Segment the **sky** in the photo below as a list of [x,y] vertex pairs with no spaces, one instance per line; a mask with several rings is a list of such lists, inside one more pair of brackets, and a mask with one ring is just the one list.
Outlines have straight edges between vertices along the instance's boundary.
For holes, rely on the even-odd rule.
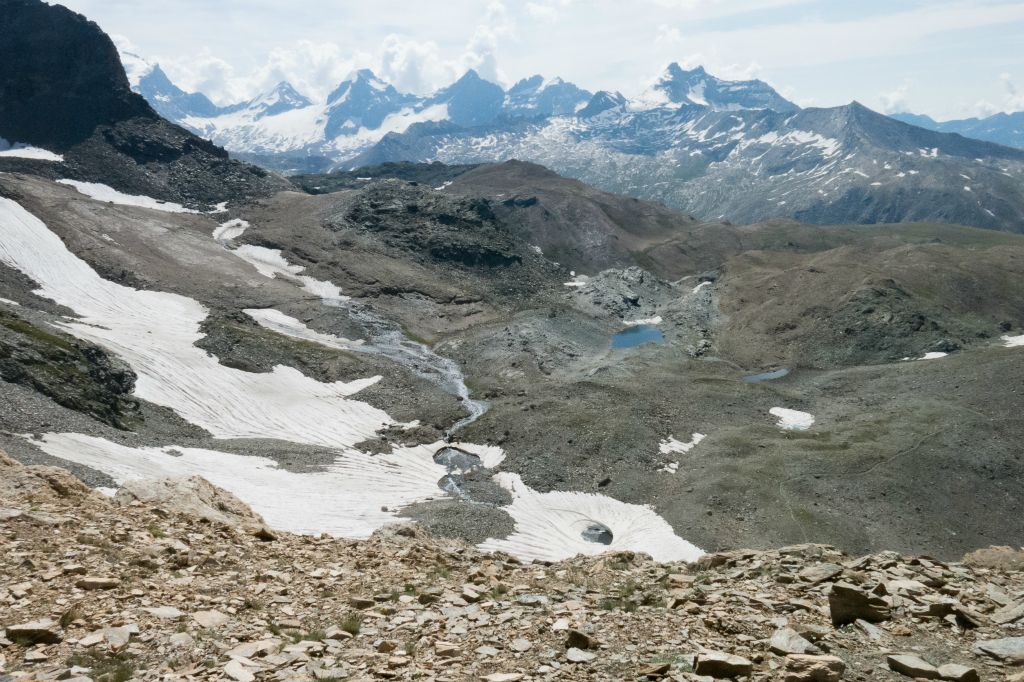
[[355,68],[370,68],[401,90],[424,94],[453,81],[469,68],[505,86],[530,75],[560,76],[590,90],[617,90],[628,96],[639,94],[673,60],[687,67],[701,65],[722,78],[761,78],[801,106],[836,106],[855,100],[884,113],[908,111],[927,114],[940,120],[1024,110],[1024,0],[372,0],[64,0],[59,3],[92,18],[122,47],[158,63],[182,89],[204,92],[220,105],[248,99],[286,79],[310,98],[323,98]]

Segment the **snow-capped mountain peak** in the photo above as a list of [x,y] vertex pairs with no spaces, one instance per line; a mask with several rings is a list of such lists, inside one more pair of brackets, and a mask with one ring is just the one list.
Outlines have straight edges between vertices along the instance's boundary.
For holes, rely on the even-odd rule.
[[352,133],[362,129],[378,129],[387,117],[413,105],[417,98],[411,95],[400,93],[391,85],[380,79],[370,69],[362,69],[352,73],[328,96],[326,114],[326,134],[328,139],[333,139],[347,132]]
[[207,117],[219,114],[223,111],[202,93],[189,93],[176,86],[158,64],[152,64],[132,85],[132,89],[140,94],[163,116],[175,122],[191,116]]
[[360,69],[350,73],[328,97],[328,105],[338,105],[343,103],[349,98],[355,96],[361,96],[374,91],[382,93],[398,92],[391,85],[380,79],[369,69]]
[[238,106],[239,109],[243,108],[251,110],[255,118],[266,116],[271,116],[286,112],[311,106],[312,101],[300,93],[287,81],[282,81],[269,91],[258,96],[243,105]]
[[137,54],[125,51],[120,51],[119,54],[126,73],[126,75],[133,90],[137,89],[141,79],[150,74],[157,66]]
[[447,106],[448,120],[458,125],[471,127],[489,123],[496,119],[502,112],[505,99],[505,92],[500,86],[482,78],[476,70],[470,68],[464,75],[451,85],[438,91],[426,101],[426,105],[430,106],[443,104]]
[[628,104],[628,100],[619,92],[600,91],[595,93],[586,105],[577,112],[577,116],[582,119],[590,118],[610,110],[618,108],[625,108]]
[[536,116],[571,115],[586,105],[592,94],[559,77],[547,79],[540,75],[535,75],[529,78],[522,79],[510,88],[505,99],[505,107],[512,115]]
[[782,112],[795,111],[799,108],[784,98],[766,83],[758,80],[731,81],[718,78],[710,74],[701,65],[689,71],[673,61],[651,86],[629,103],[633,110],[644,110],[663,107],[673,107],[693,105],[707,107],[716,111],[734,111],[748,109],[769,109]]

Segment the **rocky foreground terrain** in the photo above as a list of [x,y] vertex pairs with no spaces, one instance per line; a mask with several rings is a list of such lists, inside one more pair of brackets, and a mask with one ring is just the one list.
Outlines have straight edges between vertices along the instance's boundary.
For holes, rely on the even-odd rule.
[[91,490],[60,468],[23,466],[0,454],[0,629],[0,680],[62,680],[123,682],[130,679],[278,680],[399,679],[442,680],[694,680],[733,679],[806,681],[930,679],[1024,681],[1024,552],[999,547],[974,553],[962,564],[885,552],[854,558],[822,545],[798,545],[765,552],[740,550],[707,555],[695,564],[657,564],[642,554],[622,553],[550,563],[524,563],[504,554],[482,554],[458,541],[433,539],[416,526],[393,526],[362,542],[270,532],[258,517],[235,498],[197,478],[127,485],[112,501]]

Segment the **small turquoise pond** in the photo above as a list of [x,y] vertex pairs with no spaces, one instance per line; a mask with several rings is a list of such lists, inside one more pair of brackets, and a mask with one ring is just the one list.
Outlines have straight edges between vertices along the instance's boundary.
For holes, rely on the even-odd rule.
[[612,336],[612,349],[623,349],[641,346],[649,343],[660,344],[664,344],[664,336],[660,329],[652,325],[638,325],[617,333]]
[[776,370],[743,377],[743,381],[750,383],[754,383],[778,379],[787,376],[790,372],[790,370],[786,368],[781,368]]

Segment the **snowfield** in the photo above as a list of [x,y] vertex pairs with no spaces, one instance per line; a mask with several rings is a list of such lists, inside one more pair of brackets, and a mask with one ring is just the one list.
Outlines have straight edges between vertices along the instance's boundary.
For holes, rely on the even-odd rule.
[[128,195],[118,191],[104,184],[84,182],[66,179],[57,180],[58,183],[74,187],[78,192],[95,200],[126,206],[132,206],[172,213],[198,213],[200,212],[188,209],[179,204],[171,202],[164,202],[150,197],[139,195]]
[[[518,475],[500,472],[494,479],[514,496],[511,506],[504,508],[515,520],[514,534],[503,540],[490,539],[479,545],[483,550],[504,551],[525,559],[554,560],[578,554],[593,555],[609,551],[632,551],[649,553],[656,561],[695,561],[704,551],[678,537],[667,523],[647,506],[628,504],[602,495],[574,492],[559,492],[539,493],[526,486]],[[611,543],[604,544],[587,541],[582,534],[597,523],[612,533]]]
[[663,323],[663,319],[660,315],[655,317],[644,319],[628,320],[623,322],[624,325],[632,327],[633,326],[638,326],[659,325]]
[[444,495],[436,483],[446,474],[446,468],[432,461],[433,453],[448,445],[444,442],[394,450],[391,454],[371,455],[352,450],[341,455],[322,472],[296,473],[281,468],[272,459],[201,449],[177,447],[127,447],[104,439],[77,434],[50,434],[36,442],[48,454],[98,470],[112,477],[119,485],[131,480],[198,475],[236,495],[264,518],[271,527],[298,533],[317,534],[324,532],[343,537],[365,538],[382,526],[398,521],[397,512],[406,505]]
[[706,438],[706,434],[697,433],[693,433],[689,442],[680,442],[672,436],[662,441],[659,446],[659,450],[661,454],[684,454],[690,451]]
[[0,137],[0,158],[18,158],[56,162],[64,162],[64,156],[47,150],[29,145],[16,143],[12,144]]
[[0,198],[0,261],[24,273],[39,284],[37,294],[73,309],[82,319],[62,325],[69,333],[104,347],[126,360],[138,376],[136,396],[173,410],[189,422],[205,429],[218,438],[269,438],[347,450],[392,422],[385,412],[347,397],[378,381],[379,377],[327,384],[310,379],[291,367],[278,366],[268,374],[255,374],[226,367],[194,344],[202,337],[199,327],[208,314],[204,307],[190,298],[164,292],[140,291],[102,279],[89,265],[70,252],[61,240],[33,215],[10,199]]
[[217,242],[225,243],[242,236],[247,229],[251,226],[247,221],[239,219],[235,219],[221,224],[213,231],[213,237]]
[[250,245],[244,245],[231,252],[255,267],[260,274],[269,278],[279,278],[291,281],[297,284],[308,293],[325,301],[342,302],[350,298],[341,294],[340,288],[328,281],[318,280],[312,277],[300,274],[306,269],[302,266],[291,265],[283,257],[280,250]]
[[1024,347],[1024,335],[1014,336],[1007,335],[1002,337],[1002,338],[1005,343],[1005,347]]

